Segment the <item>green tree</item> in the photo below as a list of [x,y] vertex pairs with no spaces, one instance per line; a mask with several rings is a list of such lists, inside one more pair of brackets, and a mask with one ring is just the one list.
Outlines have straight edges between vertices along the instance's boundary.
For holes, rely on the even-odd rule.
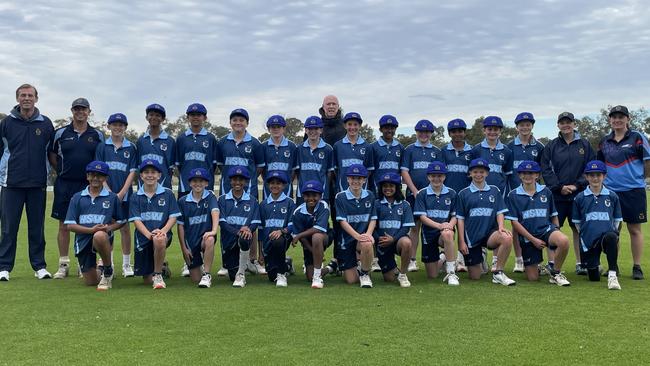
[[290,140],[297,144],[302,142],[304,134],[303,129],[303,124],[301,120],[297,118],[293,117],[287,117],[286,120],[286,124],[285,136]]
[[365,142],[372,143],[376,141],[376,140],[373,129],[367,124],[363,124],[360,129],[359,131],[359,135],[363,137],[363,139],[367,141]]
[[409,136],[402,134],[398,134],[395,138],[405,147],[413,143],[417,140],[416,134],[413,134]]
[[265,132],[257,138],[261,142],[267,141],[271,136],[269,132]]
[[173,122],[168,122],[164,127],[164,131],[168,133],[171,136],[175,138],[181,133],[185,131],[188,127],[187,115],[181,115]]

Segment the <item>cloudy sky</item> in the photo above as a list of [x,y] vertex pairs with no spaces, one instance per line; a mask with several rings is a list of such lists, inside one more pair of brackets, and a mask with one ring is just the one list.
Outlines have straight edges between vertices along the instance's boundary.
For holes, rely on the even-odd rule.
[[67,117],[71,101],[80,95],[89,98],[96,120],[105,120],[111,113],[124,112],[135,129],[145,130],[144,107],[154,101],[165,106],[169,117],[177,118],[192,101],[206,104],[210,119],[225,126],[230,109],[246,107],[251,114],[251,129],[256,136],[263,132],[265,119],[274,113],[303,119],[316,112],[325,94],[337,94],[345,111],[357,111],[374,127],[382,114],[395,114],[401,125],[400,132],[411,132],[416,121],[425,117],[438,125],[458,117],[471,121],[482,115],[496,114],[511,122],[519,111],[534,112],[538,137],[555,134],[555,115],[567,109],[579,116],[592,115],[608,104],[624,104],[633,109],[650,106],[650,9],[645,1],[582,0],[578,1],[492,1],[470,0],[436,1],[191,1],[184,0],[79,2],[66,0],[21,2],[11,0],[0,2],[0,81],[0,97],[6,113],[15,103],[15,87],[27,81],[39,88],[39,109],[53,119]]

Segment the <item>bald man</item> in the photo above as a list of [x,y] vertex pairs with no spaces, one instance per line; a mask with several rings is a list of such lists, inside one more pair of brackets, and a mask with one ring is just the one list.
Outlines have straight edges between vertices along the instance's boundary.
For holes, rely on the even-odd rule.
[[332,146],[347,134],[342,121],[342,112],[340,108],[339,102],[337,97],[333,95],[327,95],[323,101],[322,106],[319,110],[324,126],[322,136],[321,136],[325,142]]

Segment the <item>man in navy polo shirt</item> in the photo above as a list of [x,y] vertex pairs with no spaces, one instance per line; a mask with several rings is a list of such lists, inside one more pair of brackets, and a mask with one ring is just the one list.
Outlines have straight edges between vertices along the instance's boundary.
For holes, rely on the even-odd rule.
[[[112,250],[113,232],[121,227],[127,219],[121,207],[121,201],[115,193],[111,192],[104,186],[106,182],[109,171],[108,165],[101,161],[93,161],[86,166],[85,171],[87,176],[88,186],[83,190],[75,194],[71,199],[64,223],[70,231],[75,232],[74,248],[75,254],[78,259],[85,284],[91,286],[97,286],[97,290],[104,291],[112,288],[113,273]],[[97,264],[96,253],[100,253],[103,265],[100,279],[96,270]]]
[[[382,177],[388,173],[400,174],[400,169],[404,148],[395,138],[396,129],[399,125],[397,119],[391,115],[384,115],[379,120],[379,129],[382,134],[377,141],[371,144],[374,171],[373,174],[376,177]],[[377,194],[379,185],[374,178],[368,187]]]
[[50,163],[56,170],[57,176],[54,186],[54,197],[51,216],[59,221],[59,225],[57,238],[59,251],[59,269],[54,275],[55,280],[67,277],[69,270],[69,248],[70,234],[64,222],[70,200],[74,194],[82,190],[86,185],[85,168],[87,164],[94,160],[97,146],[104,141],[104,134],[88,124],[88,119],[91,112],[90,105],[86,98],[78,98],[73,101],[71,109],[72,113],[72,123],[56,130],[50,147],[48,156]]
[[[289,197],[293,197],[293,185],[292,183],[296,173],[295,172],[298,167],[296,159],[296,144],[285,137],[286,121],[281,115],[273,115],[267,119],[266,125],[270,134],[270,138],[262,144],[264,155],[265,170],[267,173],[271,171],[281,171],[286,172],[288,180],[284,190],[285,195]],[[270,193],[268,187],[264,186],[263,190],[265,199]]]
[[45,158],[54,130],[52,123],[49,118],[41,114],[35,105],[38,101],[38,93],[35,87],[25,83],[16,89],[17,104],[7,116],[0,123],[0,186],[2,186],[0,196],[0,211],[2,215],[0,246],[0,281],[8,281],[15,262],[18,231],[24,206],[26,206],[28,226],[29,258],[32,267],[39,279],[51,278],[51,274],[46,269],[46,264],[44,255],[45,245],[44,229],[47,175],[47,163]]
[[[307,181],[315,181],[320,182],[322,189],[322,198],[325,202],[329,202],[330,198],[330,182],[334,173],[333,148],[322,139],[321,135],[323,131],[323,122],[318,116],[309,116],[304,123],[304,127],[306,132],[307,138],[302,144],[297,147],[296,156],[298,171],[298,186],[302,188]],[[296,204],[302,204],[302,195],[299,189],[297,193]]]
[[445,185],[453,189],[457,192],[467,187],[471,181],[468,175],[468,167],[471,159],[470,153],[472,149],[471,145],[467,143],[465,139],[467,126],[464,120],[460,119],[454,119],[448,122],[447,127],[448,134],[452,141],[441,150],[443,162],[447,165],[447,172],[445,181]]
[[176,155],[175,154],[175,140],[162,129],[162,124],[165,120],[166,114],[164,107],[158,104],[152,104],[146,107],[146,118],[149,125],[146,131],[138,140],[136,144],[138,155],[138,164],[142,164],[145,160],[156,160],[162,168],[160,182],[163,187],[171,189],[172,185],[173,168],[175,164]]

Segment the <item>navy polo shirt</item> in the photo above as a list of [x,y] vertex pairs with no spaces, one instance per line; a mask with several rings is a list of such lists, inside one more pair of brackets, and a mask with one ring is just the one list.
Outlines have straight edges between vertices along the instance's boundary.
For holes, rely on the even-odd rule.
[[[387,143],[380,137],[377,141],[371,144],[374,172],[373,177],[380,177],[387,173],[394,173],[399,175],[402,158],[404,151],[404,147],[394,138],[390,145]],[[377,188],[373,178],[373,185],[370,187]]]
[[[296,157],[296,144],[284,137],[283,138],[279,146],[275,145],[272,139],[267,140],[266,142],[262,143],[265,167],[266,172],[275,170],[279,171],[283,171],[287,174],[287,178],[291,180],[294,170],[298,168]],[[287,184],[284,191],[285,194],[291,197],[293,192],[293,184]],[[271,195],[265,183],[264,188],[264,197]]]
[[[413,214],[417,217],[424,216],[438,223],[449,222],[456,214],[456,208],[457,194],[455,190],[451,189],[444,185],[443,186],[439,195],[436,193],[430,185],[419,191],[415,199]],[[438,233],[439,230],[422,224],[422,229],[425,237],[430,237]]]
[[140,137],[136,143],[136,147],[138,152],[138,164],[139,164],[146,160],[156,160],[164,168],[159,181],[165,188],[171,188],[172,174],[172,168],[175,163],[175,140],[164,131],[157,137],[153,141],[147,130],[142,137]]
[[597,197],[592,191],[588,185],[587,188],[576,196],[573,205],[572,222],[579,225],[579,231],[582,250],[586,251],[593,248],[602,235],[608,232],[614,232],[618,233],[618,226],[623,220],[619,199],[616,193],[603,186],[599,195]]
[[85,166],[95,159],[95,153],[98,145],[104,141],[104,135],[99,131],[89,125],[85,131],[80,134],[74,130],[72,122],[68,125],[60,128],[56,130],[49,151],[57,154],[57,165],[56,169],[58,177],[63,179],[79,181],[86,181]]
[[627,191],[640,188],[645,188],[644,161],[650,159],[650,146],[644,133],[632,130],[628,130],[622,140],[618,142],[614,139],[614,131],[606,136],[600,141],[598,155],[598,159],[606,163],[607,173],[603,184],[614,191],[619,192]]
[[497,227],[496,218],[498,214],[505,214],[508,210],[506,207],[502,194],[496,186],[485,184],[481,190],[471,182],[468,187],[462,190],[458,193],[456,205],[456,219],[464,221],[465,240],[468,247],[472,248],[492,230]]
[[[179,217],[181,214],[177,201],[171,189],[165,188],[159,183],[153,196],[150,198],[145,194],[143,185],[139,188],[136,194],[132,195],[129,205],[129,222],[141,221],[150,232],[156,229],[162,229],[171,217]],[[141,251],[153,243],[136,229],[135,241],[137,250]],[[167,234],[168,239],[171,239],[172,234],[171,229]]]
[[561,133],[547,144],[544,149],[540,163],[542,170],[542,176],[545,184],[554,194],[554,198],[556,201],[572,201],[578,192],[570,195],[561,195],[561,189],[563,185],[576,185],[579,192],[588,184],[583,176],[583,171],[586,164],[590,161],[595,159],[595,155],[589,142],[581,137],[577,131],[574,131],[574,138],[571,142],[567,144]]
[[[244,192],[241,198],[237,200],[233,195],[231,190],[218,198],[218,206],[220,214],[220,222],[226,223],[238,229],[244,226],[250,227],[254,224],[261,224],[259,205],[255,197],[246,192]],[[224,250],[231,248],[236,245],[237,237],[231,234],[225,230],[221,230],[220,235],[221,245]]]
[[[231,190],[230,181],[226,174],[231,167],[236,166],[242,166],[247,167],[251,178],[248,185],[247,189],[256,199],[258,195],[256,169],[265,166],[263,149],[259,141],[246,132],[242,141],[238,143],[235,142],[232,132],[219,140],[217,148],[217,163],[220,167],[222,173],[221,178],[220,193],[222,195]],[[251,191],[251,184],[255,187]]]
[[[80,192],[75,193],[70,202],[64,224],[77,224],[89,228],[99,224],[110,224],[114,221],[118,223],[126,222],[126,218],[122,216],[121,204],[116,194],[103,188],[97,197],[93,198],[89,195],[88,186]],[[85,249],[87,245],[92,245],[93,234],[75,233],[74,247],[76,255]]]
[[[297,147],[296,154],[298,173],[298,187],[302,187],[304,183],[310,180],[314,180],[320,182],[323,186],[323,193],[322,198],[329,201],[330,193],[330,184],[328,184],[328,173],[334,171],[333,148],[321,138],[316,148],[312,150],[307,140]],[[298,188],[297,193],[297,198],[302,196]]]
[[289,224],[292,220],[292,214],[296,207],[296,206],[293,200],[283,193],[282,192],[276,201],[270,194],[260,205],[260,213],[261,223],[259,236],[266,252],[267,246],[269,242],[269,236],[272,231],[281,230],[288,227]]
[[496,186],[500,190],[502,194],[506,194],[508,179],[508,175],[512,174],[512,166],[513,158],[512,151],[505,145],[498,141],[496,146],[493,150],[488,145],[487,140],[484,139],[481,143],[474,146],[471,152],[471,159],[482,158],[488,162],[490,170],[486,180],[487,184]]
[[516,173],[517,169],[521,162],[526,160],[540,162],[544,145],[531,136],[529,144],[523,145],[518,135],[514,140],[508,143],[507,147],[512,151],[513,159],[513,164],[511,169],[512,173],[509,178],[510,189],[516,189],[521,183],[518,174]]
[[[349,189],[337,194],[335,199],[336,209],[336,221],[346,221],[357,233],[362,234],[366,232],[371,220],[377,220],[377,209],[375,203],[375,195],[370,191],[362,189],[360,198],[356,198]],[[351,237],[345,230],[341,229],[340,232],[341,239],[339,244],[342,250],[351,244],[356,245],[356,240]]]
[[468,167],[471,160],[471,154],[472,146],[466,142],[463,149],[459,151],[455,149],[450,142],[446,147],[442,149],[442,161],[447,165],[447,172],[444,185],[458,192],[470,185],[471,180],[468,175]]
[[[401,170],[408,172],[414,184],[418,190],[426,187],[429,183],[427,176],[427,170],[429,165],[434,161],[442,161],[442,157],[441,150],[430,143],[423,145],[419,140],[414,143],[406,147],[402,161]],[[411,195],[414,193],[407,189],[407,195]]]
[[[372,151],[369,144],[359,135],[357,139],[356,144],[352,144],[347,135],[343,139],[337,142],[334,146],[334,162],[337,174],[337,191],[340,192],[345,191],[348,187],[347,177],[346,176],[347,168],[354,164],[360,164],[365,166],[368,171],[374,170],[372,154]],[[367,181],[365,187],[369,186]]]
[[[129,174],[133,172],[137,171],[137,151],[134,145],[129,140],[123,139],[122,147],[116,148],[110,136],[105,142],[98,145],[95,155],[95,160],[103,161],[109,166],[109,173],[107,179],[107,183],[111,191],[117,193],[121,190],[124,185]],[[122,201],[127,201],[132,193],[132,189],[130,186]]]
[[189,183],[189,172],[195,168],[203,168],[207,170],[209,180],[206,190],[214,190],[214,170],[216,163],[216,148],[217,144],[216,139],[213,134],[208,132],[204,127],[195,135],[190,128],[176,138],[176,156],[175,163],[179,168],[179,192],[186,192],[191,190]]
[[[513,221],[517,221],[531,234],[536,237],[540,237],[555,227],[550,220],[551,217],[558,216],[551,191],[546,186],[536,183],[536,191],[531,197],[524,189],[522,185],[520,185],[509,193],[506,200],[508,211],[506,219]],[[525,243],[529,241],[524,238]]]
[[395,201],[391,204],[384,198],[381,200],[377,200],[375,204],[377,213],[377,230],[374,232],[379,236],[383,236],[387,234],[396,239],[408,234],[408,230],[415,225],[412,210],[410,204],[405,200],[399,201]]
[[309,229],[314,228],[324,233],[328,233],[330,211],[329,206],[326,201],[322,200],[316,205],[313,214],[308,211],[305,203],[302,204],[295,209],[293,213],[292,219],[289,225],[289,230],[294,236],[303,232]]
[[185,242],[187,249],[191,250],[201,246],[203,234],[212,230],[212,218],[211,216],[213,211],[218,211],[217,203],[217,199],[213,193],[208,190],[204,190],[202,196],[198,202],[194,198],[192,191],[178,200],[178,204],[181,215],[178,218],[177,224],[184,227]]

